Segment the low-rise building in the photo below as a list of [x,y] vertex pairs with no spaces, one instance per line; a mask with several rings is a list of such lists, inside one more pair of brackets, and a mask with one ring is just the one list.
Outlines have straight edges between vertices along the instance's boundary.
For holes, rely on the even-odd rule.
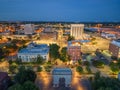
[[33,62],[37,60],[38,55],[40,55],[40,56],[44,58],[42,59],[48,60],[49,58],[49,46],[46,44],[42,44],[30,43],[27,48],[21,49],[18,53],[18,59],[19,57],[22,61],[23,62]]
[[114,34],[107,33],[103,32],[102,34],[101,32],[101,37],[109,39],[116,39],[116,35]]
[[33,34],[35,29],[33,24],[25,24],[24,27],[24,34],[28,34],[32,35]]
[[110,43],[109,48],[110,53],[111,51],[112,56],[114,56],[118,58],[120,58],[120,39],[116,39],[118,40],[114,40]]
[[80,60],[81,56],[81,46],[80,42],[74,41],[69,41],[68,44],[67,48],[67,52],[70,57],[70,59],[74,62],[78,62],[76,61]]

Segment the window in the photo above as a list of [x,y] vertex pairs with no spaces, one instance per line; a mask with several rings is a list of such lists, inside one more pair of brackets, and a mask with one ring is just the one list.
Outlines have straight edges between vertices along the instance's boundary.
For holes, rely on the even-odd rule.
[[46,59],[46,56],[43,57]]
[[21,56],[18,57],[21,59]]

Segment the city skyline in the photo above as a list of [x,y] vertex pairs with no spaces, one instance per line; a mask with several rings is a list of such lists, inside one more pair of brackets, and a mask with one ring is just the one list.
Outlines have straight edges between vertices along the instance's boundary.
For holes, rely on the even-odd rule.
[[92,21],[95,22],[111,22],[111,21],[115,22],[119,22],[120,20],[120,9],[119,11],[120,5],[119,6],[120,1],[118,0],[105,0],[107,1],[101,0],[73,0],[75,1],[69,0],[60,0],[58,1],[54,0],[48,1],[50,0],[35,0],[37,1],[29,0],[25,0],[27,1],[21,0],[18,1],[14,0],[1,0],[0,3],[1,3],[0,8],[0,21],[61,21],[86,22]]

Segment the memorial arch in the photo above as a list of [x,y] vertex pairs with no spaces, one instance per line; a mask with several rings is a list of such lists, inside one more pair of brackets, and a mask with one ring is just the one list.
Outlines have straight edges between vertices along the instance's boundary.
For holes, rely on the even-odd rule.
[[53,87],[57,87],[62,86],[69,87],[71,84],[72,77],[72,73],[71,69],[67,68],[55,68],[55,70],[54,68],[52,72],[53,80]]

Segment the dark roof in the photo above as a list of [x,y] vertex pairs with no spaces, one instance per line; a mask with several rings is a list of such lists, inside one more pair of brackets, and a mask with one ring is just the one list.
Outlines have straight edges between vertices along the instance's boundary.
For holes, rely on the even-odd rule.
[[114,41],[120,42],[120,39],[118,39]]

